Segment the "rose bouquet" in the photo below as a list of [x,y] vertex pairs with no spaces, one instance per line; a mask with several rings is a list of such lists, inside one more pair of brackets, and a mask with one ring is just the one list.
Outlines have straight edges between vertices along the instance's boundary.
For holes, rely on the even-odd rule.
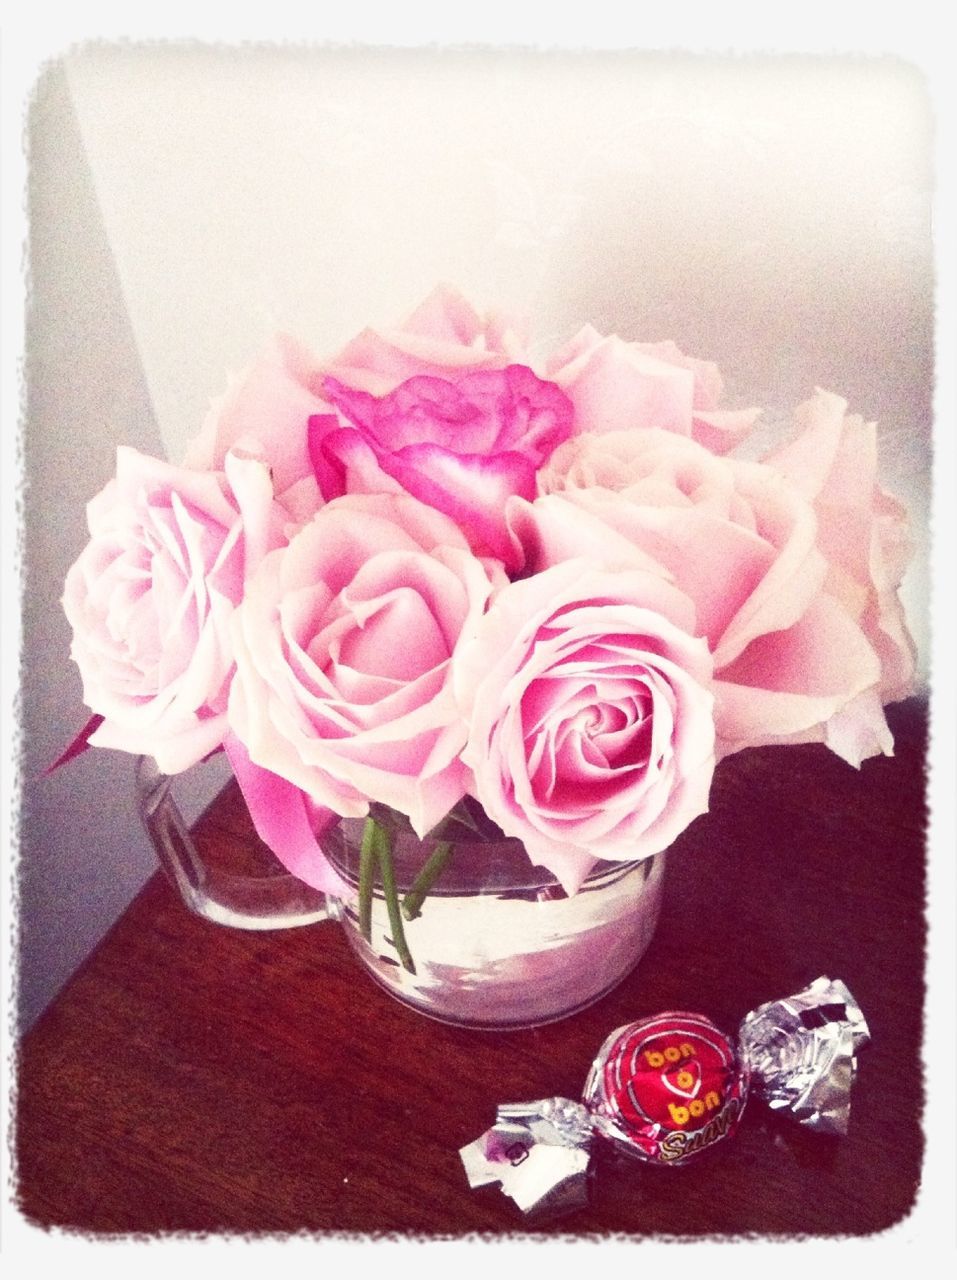
[[[364,818],[360,898],[378,867],[390,891],[389,838],[380,815],[398,812],[421,838],[482,819],[521,843],[574,896],[597,861],[635,860],[661,852],[706,808],[715,762],[750,745],[821,741],[853,765],[893,746],[882,708],[909,693],[914,659],[897,593],[908,555],[904,508],[877,484],[875,425],[846,414],[846,401],[821,389],[796,409],[794,438],[758,462],[733,457],[760,411],[720,409],[722,382],[715,364],[685,356],[672,342],[631,342],[586,328],[543,361],[531,357],[525,332],[497,316],[482,317],[459,294],[440,288],[396,331],[365,331],[324,362],[282,337],[213,406],[180,466],[120,448],[116,476],[88,506],[90,540],[67,576],[64,602],[91,720],[70,751],[89,744],[152,756],[163,773],[174,774],[225,748],[259,833],[290,873],[323,892],[347,892],[323,850],[324,831],[338,818]],[[442,838],[414,896],[415,906],[455,849]],[[394,940],[409,964],[396,913]]]

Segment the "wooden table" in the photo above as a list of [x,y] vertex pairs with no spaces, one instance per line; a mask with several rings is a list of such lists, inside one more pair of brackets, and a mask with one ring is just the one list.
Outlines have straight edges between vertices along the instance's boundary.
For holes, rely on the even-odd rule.
[[[914,1201],[922,1166],[920,1054],[923,992],[924,780],[925,704],[914,699],[890,710],[897,755],[867,762],[859,774],[819,746],[752,750],[723,763],[716,774],[711,813],[691,826],[670,854],[665,904],[655,943],[635,973],[594,1007],[561,1023],[517,1033],[474,1032],[436,1024],[393,1001],[358,970],[339,928],[331,923],[269,935],[231,931],[190,916],[157,874],[22,1043],[15,1144],[19,1206],[29,1221],[90,1233],[397,1233],[425,1237],[549,1235],[857,1235],[877,1232],[905,1218]],[[607,1033],[619,1024],[672,1007],[703,1011],[729,1030],[759,1002],[792,993],[822,972],[846,980],[870,1024],[872,1044],[861,1053],[849,1135],[843,1140],[808,1135],[752,1101],[736,1135],[680,1170],[598,1160],[591,1207],[554,1222],[526,1222],[496,1188],[468,1190],[457,1151],[492,1123],[497,1103],[579,1093],[589,1062]],[[201,819],[207,834],[230,825],[229,798]]]

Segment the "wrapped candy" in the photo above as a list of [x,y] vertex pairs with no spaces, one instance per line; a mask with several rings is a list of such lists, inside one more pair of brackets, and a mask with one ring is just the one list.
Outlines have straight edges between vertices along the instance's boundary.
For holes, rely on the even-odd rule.
[[774,1110],[788,1112],[801,1124],[820,1133],[843,1135],[847,1130],[851,1088],[856,1071],[856,1052],[869,1041],[868,1028],[856,1002],[844,983],[823,976],[794,996],[762,1005],[745,1017],[734,1041],[699,1013],[669,1012],[620,1027],[605,1040],[589,1070],[580,1102],[561,1098],[499,1106],[495,1126],[459,1152],[471,1187],[497,1182],[525,1214],[569,1211],[587,1203],[588,1168],[595,1138],[607,1139],[617,1150],[645,1162],[674,1167],[729,1136],[736,1129],[750,1094],[760,1097]]

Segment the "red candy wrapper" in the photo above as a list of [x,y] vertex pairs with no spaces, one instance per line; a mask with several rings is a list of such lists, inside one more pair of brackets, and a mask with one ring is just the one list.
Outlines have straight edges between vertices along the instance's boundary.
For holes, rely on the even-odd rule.
[[497,1182],[525,1213],[565,1212],[587,1203],[588,1166],[595,1136],[608,1140],[618,1150],[643,1162],[674,1167],[734,1133],[750,1094],[758,1096],[774,1110],[786,1110],[800,1123],[821,1133],[845,1134],[857,1052],[870,1038],[861,1010],[844,983],[823,976],[793,997],[771,1002],[746,1015],[733,1041],[708,1019],[696,1013],[670,1012],[620,1027],[607,1038],[589,1069],[581,1102],[558,1098],[499,1107],[495,1126],[459,1152],[472,1187]]
[[650,1161],[668,1163],[683,1159],[733,1132],[740,1118],[748,1092],[748,1063],[740,1058],[733,1043],[709,1020],[696,1014],[670,1013],[621,1027],[605,1041],[590,1071],[582,1096],[595,1129],[628,1153]]

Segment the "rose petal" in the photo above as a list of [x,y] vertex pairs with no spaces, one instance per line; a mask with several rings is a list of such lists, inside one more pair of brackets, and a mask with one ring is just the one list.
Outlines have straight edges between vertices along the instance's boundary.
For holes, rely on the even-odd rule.
[[338,427],[338,419],[323,416],[309,419],[309,447],[315,470],[316,479],[324,500],[330,501],[347,493],[358,494],[397,493],[403,491],[401,486],[381,468],[375,449],[360,432],[354,429]]
[[311,473],[306,437],[306,425],[310,417],[326,408],[318,393],[319,379],[318,366],[306,348],[289,336],[279,334],[258,360],[236,380],[223,397],[212,406],[199,435],[187,448],[184,466],[200,471],[221,469],[231,448],[243,441],[251,449],[258,446],[259,456],[271,467],[275,489],[279,493]]
[[465,534],[476,554],[489,554],[502,560],[508,566],[513,554],[513,547],[504,523],[504,510],[507,499],[513,495],[531,498],[535,489],[535,468],[524,456],[506,452],[491,458],[453,453],[434,445],[423,444],[406,447],[395,453],[378,455],[380,467],[413,496],[449,516]]
[[354,893],[331,865],[318,842],[312,823],[317,820],[320,827],[328,826],[336,816],[330,811],[312,812],[312,822],[303,794],[285,780],[253,763],[243,745],[234,735],[228,734],[224,742],[225,750],[258,835],[292,874],[315,889],[339,897],[353,897]]
[[572,400],[579,429],[597,433],[624,428],[655,427],[690,436],[695,378],[689,370],[665,362],[614,336],[603,340],[562,366],[549,363],[550,376]]

